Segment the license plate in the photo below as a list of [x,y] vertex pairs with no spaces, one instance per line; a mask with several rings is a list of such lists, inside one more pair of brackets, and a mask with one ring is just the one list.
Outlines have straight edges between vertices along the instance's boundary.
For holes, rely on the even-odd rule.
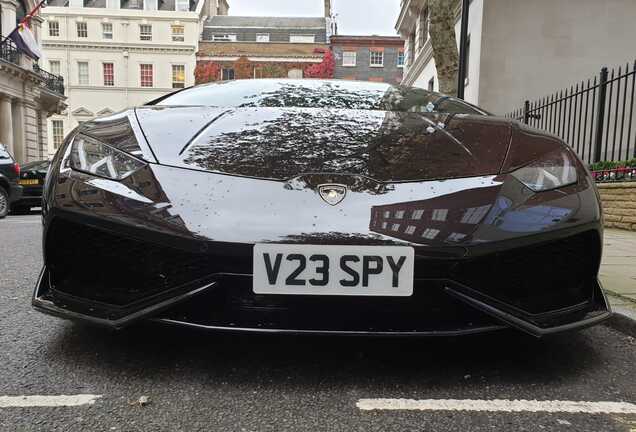
[[39,180],[37,179],[21,179],[17,182],[21,185],[37,185],[39,184]]
[[413,292],[414,251],[412,247],[400,246],[351,246],[317,245],[265,244],[255,244],[254,249],[253,272],[253,292],[257,294],[314,295],[367,296],[411,296]]

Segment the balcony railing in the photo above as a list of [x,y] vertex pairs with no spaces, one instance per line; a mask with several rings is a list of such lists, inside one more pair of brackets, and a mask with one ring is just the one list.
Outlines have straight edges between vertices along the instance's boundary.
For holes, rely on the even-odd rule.
[[13,42],[13,41],[7,38],[2,38],[0,41],[0,59],[1,59],[14,64],[19,64],[19,57],[20,53],[18,48]]
[[41,76],[43,80],[42,85],[49,90],[59,94],[64,95],[65,90],[63,77],[53,74],[40,68],[40,67],[37,63],[33,63],[33,68],[34,72]]
[[[42,81],[42,86],[51,91],[58,94],[63,95],[65,90],[64,85],[64,81],[62,77],[50,73],[41,68],[37,63],[33,63],[33,71],[41,77]],[[23,68],[24,64],[21,65],[19,56],[24,55],[11,39],[7,38],[3,38],[0,42],[0,58]]]

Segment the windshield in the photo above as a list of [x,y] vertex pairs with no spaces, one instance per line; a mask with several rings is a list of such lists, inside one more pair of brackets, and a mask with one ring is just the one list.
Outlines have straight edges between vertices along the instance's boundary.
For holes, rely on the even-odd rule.
[[488,115],[485,111],[457,99],[422,89],[380,83],[328,80],[264,80],[236,80],[188,88],[148,103],[152,105],[188,106],[196,105],[239,108],[248,107],[282,107],[375,110],[401,112],[433,112],[465,114]]

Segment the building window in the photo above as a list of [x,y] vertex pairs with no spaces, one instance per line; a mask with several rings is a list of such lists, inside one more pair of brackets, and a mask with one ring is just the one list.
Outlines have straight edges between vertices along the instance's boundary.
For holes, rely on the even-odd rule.
[[50,60],[49,63],[49,72],[55,75],[61,75],[61,71],[60,62],[59,60]]
[[140,64],[140,87],[153,87],[153,64]]
[[385,211],[384,214],[384,218],[390,218],[391,216],[391,212],[389,211]]
[[448,209],[435,209],[432,214],[431,219],[434,221],[446,221],[447,216],[448,212]]
[[112,40],[113,38],[113,27],[112,23],[102,23],[102,35],[103,39]]
[[103,78],[104,86],[114,86],[114,64],[112,63],[103,63]]
[[176,0],[175,5],[175,11],[189,12],[190,8],[190,1],[188,0]]
[[50,21],[48,22],[49,36],[54,37],[58,37],[59,35],[59,22],[57,21]]
[[84,7],[84,0],[69,0],[69,6],[73,8],[80,8]]
[[111,9],[120,9],[121,3],[120,5],[120,0],[106,0],[106,8]]
[[401,225],[397,223],[393,223],[391,227],[391,231],[397,232],[399,230],[400,226]]
[[88,34],[87,29],[87,23],[85,22],[77,22],[76,24],[77,34],[78,38],[87,38]]
[[411,216],[411,219],[415,220],[419,220],[422,218],[424,211],[423,209],[417,209],[419,210],[414,210]]
[[440,233],[440,230],[431,228],[427,228],[422,232],[421,237],[423,238],[432,240],[433,239]]
[[434,92],[434,77],[433,77],[429,80],[428,85],[428,90],[432,92],[433,90]]
[[171,25],[171,29],[172,41],[177,42],[184,42],[184,26],[182,25]]
[[256,34],[256,42],[264,43],[269,42],[270,42],[270,34],[268,33],[260,33]]
[[229,80],[234,80],[235,78],[234,69],[230,68],[223,68],[222,73],[222,80],[226,81]]
[[372,50],[370,53],[370,66],[373,67],[383,67],[384,54],[383,51]]
[[185,88],[185,65],[172,65],[172,88]]
[[55,149],[59,148],[63,142],[64,136],[64,126],[62,120],[52,120],[52,128],[53,144]]
[[89,73],[88,62],[78,62],[78,84],[81,85],[89,85]]
[[345,67],[355,67],[356,65],[357,57],[357,53],[354,51],[344,51],[343,54],[342,66]]
[[140,40],[145,41],[151,41],[152,39],[152,26],[149,24],[140,24],[139,27]]
[[237,40],[237,35],[235,34],[214,34],[212,37],[212,41],[217,42],[236,42]]
[[419,45],[420,49],[422,48],[428,39],[429,15],[428,7],[421,12],[419,19],[420,19],[419,26]]
[[144,10],[153,10],[153,11],[158,9],[158,0],[143,0],[144,8]]
[[295,35],[290,35],[290,42],[293,43],[315,43],[315,35],[305,35],[297,34]]
[[416,226],[410,225],[405,229],[404,233],[410,235],[414,234],[415,230],[416,230]]
[[398,210],[397,212],[396,210],[395,217],[397,219],[403,219],[404,217],[405,211],[403,210]]
[[397,60],[397,67],[404,67],[405,63],[405,54],[404,50],[400,50],[398,53]]

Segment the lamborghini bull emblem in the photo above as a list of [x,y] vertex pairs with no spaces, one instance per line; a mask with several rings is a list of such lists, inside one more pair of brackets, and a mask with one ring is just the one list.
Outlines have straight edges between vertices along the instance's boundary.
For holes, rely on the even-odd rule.
[[318,186],[318,191],[320,196],[324,201],[333,206],[338,204],[345,198],[347,189],[346,186],[337,184],[324,184]]

